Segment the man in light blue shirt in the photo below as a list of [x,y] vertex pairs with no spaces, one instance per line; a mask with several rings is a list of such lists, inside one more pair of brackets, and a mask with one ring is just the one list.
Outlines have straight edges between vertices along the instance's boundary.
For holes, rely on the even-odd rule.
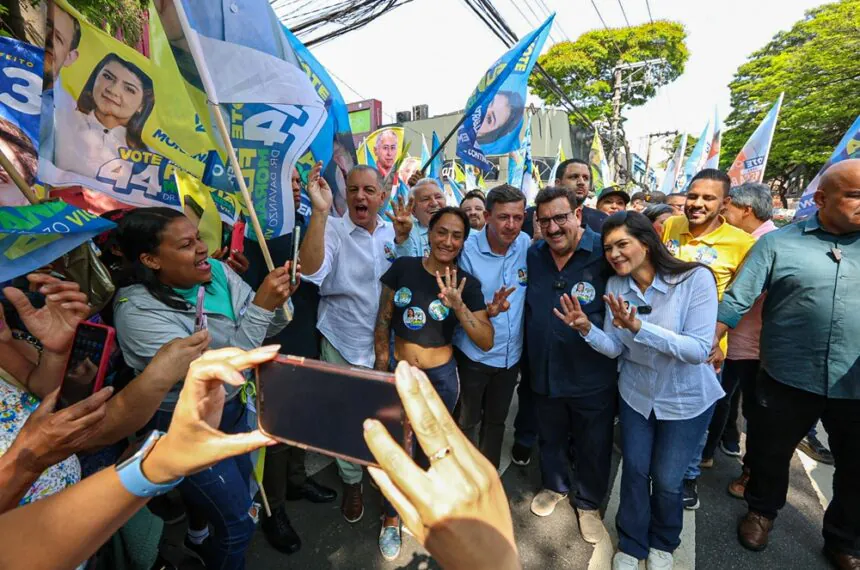
[[526,255],[532,240],[521,231],[525,216],[526,197],[518,188],[505,184],[491,190],[486,199],[486,225],[482,231],[472,234],[464,245],[458,265],[480,278],[484,296],[494,329],[494,348],[488,352],[481,351],[459,326],[455,332],[454,343],[461,385],[461,389],[457,419],[462,430],[490,461],[499,468],[505,421],[517,381],[523,342],[523,317],[527,279]]
[[429,255],[428,226],[431,217],[440,209],[446,206],[445,197],[437,181],[431,178],[423,178],[416,182],[410,192],[413,205],[413,212],[412,225],[407,239],[401,243],[395,244],[395,252],[398,257],[423,257]]

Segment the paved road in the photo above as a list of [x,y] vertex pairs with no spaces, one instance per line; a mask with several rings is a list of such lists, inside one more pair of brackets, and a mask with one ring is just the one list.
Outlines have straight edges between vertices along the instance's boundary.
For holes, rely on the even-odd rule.
[[[736,520],[745,513],[745,503],[729,496],[726,491],[727,484],[740,470],[739,461],[718,451],[714,468],[705,471],[700,481],[701,509],[686,513],[681,546],[675,555],[675,567],[680,570],[777,569],[825,570],[828,566],[822,555],[821,523],[824,505],[832,495],[832,468],[818,464],[798,452],[792,462],[788,501],[777,522],[770,547],[763,553],[748,552],[738,544],[735,533]],[[378,493],[366,486],[366,512],[363,520],[354,525],[346,524],[339,512],[339,504],[313,505],[305,502],[289,503],[288,512],[303,541],[301,552],[291,556],[282,555],[269,546],[259,531],[248,557],[248,568],[262,570],[287,568],[316,569],[429,569],[438,567],[411,537],[405,536],[403,553],[398,561],[389,564],[380,557],[376,544],[380,512]],[[527,569],[610,569],[615,537],[614,518],[618,505],[619,472],[624,468],[619,454],[613,457],[612,488],[606,508],[605,519],[609,533],[607,540],[595,547],[585,543],[579,535],[574,511],[567,502],[561,502],[552,516],[542,519],[530,514],[529,504],[539,486],[540,478],[536,460],[526,467],[511,465],[508,457],[503,460],[503,481],[510,500],[523,567]],[[319,481],[338,489],[340,485],[334,465],[317,457],[310,465]],[[510,429],[505,449],[510,449]]]

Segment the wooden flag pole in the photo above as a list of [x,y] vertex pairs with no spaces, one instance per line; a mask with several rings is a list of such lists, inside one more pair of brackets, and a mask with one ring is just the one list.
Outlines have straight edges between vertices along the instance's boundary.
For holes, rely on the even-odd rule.
[[[231,141],[227,127],[223,119],[219,105],[209,101],[210,107],[228,154],[231,165],[241,193],[250,217],[253,229],[268,269],[271,273],[275,267],[257,215],[255,211],[251,197],[241,170],[237,155]],[[283,307],[288,323],[292,320],[293,314],[287,301]]]
[[38,203],[38,199],[21,175],[1,149],[0,150],[0,165],[8,174],[18,188],[31,204],[35,204]]

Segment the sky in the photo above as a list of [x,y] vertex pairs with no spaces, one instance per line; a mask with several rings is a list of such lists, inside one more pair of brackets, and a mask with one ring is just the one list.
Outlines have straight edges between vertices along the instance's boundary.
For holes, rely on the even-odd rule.
[[[359,29],[312,49],[313,53],[335,77],[347,102],[371,97],[382,101],[386,121],[394,122],[394,114],[418,104],[428,104],[431,116],[461,109],[483,72],[507,49],[461,0],[413,0]],[[641,107],[622,109],[631,150],[645,156],[647,133],[677,130],[698,136],[717,108],[722,122],[731,110],[728,85],[737,69],[749,55],[766,44],[777,32],[789,29],[809,9],[824,3],[818,0],[649,0],[652,18],[678,21],[686,27],[690,56],[683,76],[658,91],[657,96]],[[550,11],[557,11],[556,21],[543,52],[556,42],[576,39],[582,32],[603,27],[591,0],[494,0],[494,4],[519,37],[538,26]],[[647,0],[593,0],[609,28],[625,26],[621,5],[631,25],[648,22]],[[665,159],[660,140],[652,145],[652,165]]]

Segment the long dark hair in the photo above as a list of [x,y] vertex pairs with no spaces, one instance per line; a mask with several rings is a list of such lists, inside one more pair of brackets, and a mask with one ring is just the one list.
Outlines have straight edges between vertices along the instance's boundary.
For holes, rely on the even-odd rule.
[[126,262],[130,268],[128,284],[142,284],[157,299],[169,307],[183,311],[190,306],[168,286],[161,282],[156,271],[146,266],[140,259],[141,255],[155,253],[161,244],[164,231],[173,220],[184,217],[181,212],[165,207],[152,207],[148,208],[139,208],[126,215],[118,224],[116,238]]
[[506,135],[514,131],[523,121],[523,114],[525,106],[522,95],[514,91],[500,91],[495,95],[505,97],[511,112],[505,122],[493,130],[478,136],[477,141],[480,145],[494,142]]
[[96,107],[93,91],[96,80],[99,74],[106,65],[112,62],[118,63],[132,73],[142,82],[142,107],[132,115],[126,126],[126,141],[129,148],[141,150],[148,150],[142,139],[143,128],[154,107],[155,101],[153,83],[150,77],[138,67],[132,63],[121,58],[113,52],[103,58],[93,70],[82,91],[77,101],[77,109],[84,114],[92,112]]
[[605,241],[607,235],[614,230],[624,226],[630,235],[644,245],[648,251],[648,256],[657,274],[664,278],[669,277],[679,277],[679,279],[667,279],[669,283],[676,284],[686,279],[694,269],[701,267],[706,269],[712,274],[709,267],[701,263],[683,261],[672,255],[661,241],[648,217],[635,211],[627,210],[609,216],[604,222],[602,228],[602,241]]

